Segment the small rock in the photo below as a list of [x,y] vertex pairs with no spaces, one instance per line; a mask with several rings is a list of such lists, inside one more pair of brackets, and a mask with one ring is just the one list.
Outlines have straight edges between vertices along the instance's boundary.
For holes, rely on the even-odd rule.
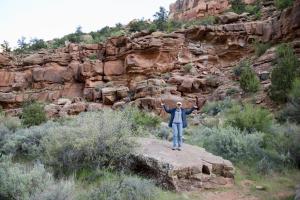
[[71,100],[64,98],[60,98],[59,100],[58,98],[57,104],[60,105],[68,105],[72,103]]
[[266,190],[266,187],[262,186],[256,186],[256,188],[255,186],[256,190]]

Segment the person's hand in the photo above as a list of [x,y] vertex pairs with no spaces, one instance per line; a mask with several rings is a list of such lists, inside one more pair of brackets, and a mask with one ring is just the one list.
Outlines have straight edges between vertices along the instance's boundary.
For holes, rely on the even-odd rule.
[[162,106],[166,105],[162,102],[162,99],[160,99],[161,106]]

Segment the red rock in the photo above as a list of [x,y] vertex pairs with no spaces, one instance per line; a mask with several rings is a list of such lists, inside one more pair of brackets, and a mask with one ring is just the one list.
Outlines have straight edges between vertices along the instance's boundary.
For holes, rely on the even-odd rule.
[[5,65],[9,65],[10,60],[9,57],[1,53],[0,54],[0,65],[7,66]]
[[125,73],[125,69],[124,64],[122,60],[116,60],[114,61],[108,61],[104,63],[104,73],[106,76],[110,76],[121,75]]
[[103,109],[103,104],[99,103],[89,103],[87,107],[87,111],[98,111]]
[[194,80],[193,78],[185,78],[182,83],[178,88],[179,91],[184,92],[191,92],[192,90],[192,88]]
[[61,96],[69,98],[78,97],[82,97],[83,95],[83,91],[84,85],[79,83],[72,83],[70,84],[66,84],[61,92]]
[[15,77],[15,73],[11,72],[6,72],[8,71],[1,70],[0,73],[0,87],[7,87],[12,86],[13,82],[14,84]]
[[46,116],[49,118],[55,117],[58,116],[59,110],[62,108],[58,105],[54,104],[48,104],[50,105],[46,105],[44,108],[45,112],[46,112]]
[[67,104],[63,107],[61,111],[65,112],[70,115],[73,115],[78,114],[85,111],[86,109],[86,103],[82,102],[78,102],[78,103]]
[[102,47],[102,45],[98,44],[83,44],[82,47],[83,49],[92,50],[100,50]]
[[60,64],[58,65],[66,66],[70,63],[71,59],[71,58],[70,54],[66,53],[64,53],[58,52],[60,53],[48,54],[43,57],[46,63],[47,62],[54,62]]
[[213,0],[209,1],[199,0],[177,0],[176,3],[171,4],[170,7],[170,12],[169,17],[170,19],[179,20],[189,20],[202,18],[208,15],[216,15],[223,12],[229,8],[229,1],[227,0]]
[[113,105],[113,104],[117,99],[116,92],[116,88],[110,87],[105,87],[107,88],[103,88],[101,91],[102,95],[103,104],[108,105]]
[[225,12],[227,13],[218,16],[217,18],[220,23],[225,24],[226,24],[238,21],[240,17],[239,15],[233,12]]
[[35,54],[34,54],[27,57],[23,59],[24,66],[25,65],[41,65],[45,63],[44,57],[43,56],[45,55],[41,54],[37,54],[39,53]]

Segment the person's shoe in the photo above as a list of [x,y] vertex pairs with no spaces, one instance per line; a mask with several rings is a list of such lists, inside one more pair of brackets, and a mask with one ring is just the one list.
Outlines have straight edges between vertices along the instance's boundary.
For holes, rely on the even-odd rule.
[[179,148],[176,149],[179,151],[181,151],[182,150],[180,146]]
[[176,150],[176,147],[172,147],[172,150]]

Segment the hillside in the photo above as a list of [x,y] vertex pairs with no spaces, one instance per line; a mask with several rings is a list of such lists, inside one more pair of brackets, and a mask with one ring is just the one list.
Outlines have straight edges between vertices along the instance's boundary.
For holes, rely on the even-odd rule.
[[[294,7],[285,10],[279,15],[272,16],[267,20],[259,21],[239,22],[209,26],[205,25],[183,30],[176,31],[172,33],[150,32],[143,32],[127,36],[110,37],[105,43],[93,44],[69,44],[65,47],[56,49],[45,50],[29,55],[18,56],[1,54],[0,89],[0,103],[6,109],[18,107],[28,99],[51,102],[55,101],[62,97],[70,98],[79,97],[85,99],[89,102],[95,102],[116,107],[131,102],[141,107],[158,110],[160,106],[158,102],[161,97],[167,102],[175,99],[180,99],[187,102],[187,106],[191,104],[196,96],[200,99],[199,104],[200,108],[206,100],[216,100],[225,98],[227,90],[235,90],[238,99],[245,96],[232,74],[232,70],[240,60],[251,59],[251,65],[260,79],[263,86],[256,99],[259,104],[272,106],[265,92],[270,82],[269,76],[272,66],[272,62],[276,57],[272,48],[264,54],[257,57],[254,51],[255,46],[254,42],[259,41],[263,44],[277,44],[281,42],[290,42],[298,56],[300,55],[299,45],[299,6],[295,3]],[[89,105],[73,106],[80,110],[74,112],[84,111]],[[48,108],[51,112],[58,113],[53,106]]]
[[[0,199],[8,200],[13,199],[69,199],[109,199],[120,200],[189,199],[222,200],[297,199],[296,185],[300,183],[300,63],[300,0],[263,0],[259,1],[219,0],[178,0],[170,5],[169,15],[162,7],[153,20],[136,19],[126,25],[118,24],[113,27],[105,27],[96,32],[82,33],[80,26],[74,33],[45,42],[38,39],[11,51],[8,46],[2,45],[3,51],[0,55]],[[179,100],[185,108],[198,107],[188,119],[188,128],[184,129],[184,143],[182,151],[173,151],[171,147],[172,137],[166,123],[168,114],[162,107],[163,102],[168,107],[174,107]]]

